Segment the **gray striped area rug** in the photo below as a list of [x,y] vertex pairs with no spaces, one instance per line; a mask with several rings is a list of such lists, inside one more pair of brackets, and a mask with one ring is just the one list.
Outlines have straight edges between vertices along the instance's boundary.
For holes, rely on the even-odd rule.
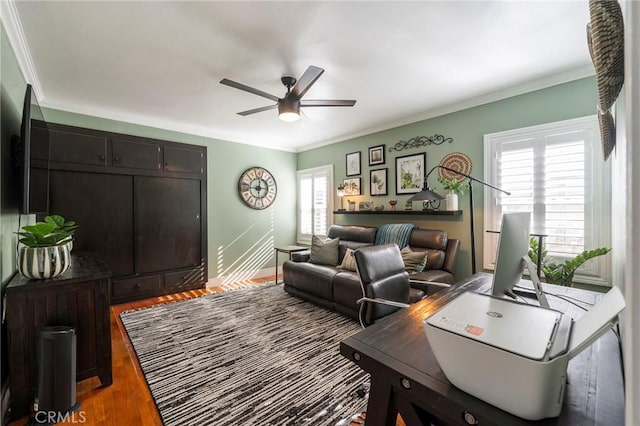
[[350,417],[366,408],[368,384],[368,374],[339,354],[339,341],[361,330],[357,322],[288,295],[280,284],[256,286],[122,313],[120,317],[132,343],[161,417],[165,425],[348,425]]

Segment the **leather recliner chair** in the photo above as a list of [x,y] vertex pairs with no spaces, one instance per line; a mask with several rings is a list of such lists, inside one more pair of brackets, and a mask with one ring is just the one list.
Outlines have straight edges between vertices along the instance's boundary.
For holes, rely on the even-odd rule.
[[410,289],[409,274],[405,271],[402,256],[396,243],[364,247],[355,250],[354,254],[363,294],[363,298],[359,299],[360,309],[360,321],[364,328],[377,320],[390,314],[404,307],[408,307],[410,300]]

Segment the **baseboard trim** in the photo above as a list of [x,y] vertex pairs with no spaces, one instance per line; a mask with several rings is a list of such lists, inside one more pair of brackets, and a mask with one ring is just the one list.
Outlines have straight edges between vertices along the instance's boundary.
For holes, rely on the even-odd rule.
[[[249,271],[242,271],[233,273],[225,276],[221,276],[208,279],[206,286],[206,288],[210,288],[226,284],[252,280],[252,279],[269,277],[270,276],[274,276],[275,272],[275,268],[271,267],[265,269]],[[281,267],[278,267],[278,273],[281,273]]]

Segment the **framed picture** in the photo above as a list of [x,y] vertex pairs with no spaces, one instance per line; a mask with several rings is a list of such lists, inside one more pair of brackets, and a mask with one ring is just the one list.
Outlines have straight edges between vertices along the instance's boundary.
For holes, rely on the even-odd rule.
[[385,144],[377,146],[371,147],[370,146],[369,150],[369,166],[383,164],[385,163]]
[[417,193],[421,191],[423,187],[426,161],[426,154],[424,153],[396,157],[396,194],[404,194]]
[[353,176],[361,174],[361,151],[346,154],[346,176]]
[[361,195],[361,178],[351,178],[343,180],[343,184],[344,190],[344,195]]
[[387,168],[381,168],[383,169],[370,170],[370,192],[371,196],[387,195]]

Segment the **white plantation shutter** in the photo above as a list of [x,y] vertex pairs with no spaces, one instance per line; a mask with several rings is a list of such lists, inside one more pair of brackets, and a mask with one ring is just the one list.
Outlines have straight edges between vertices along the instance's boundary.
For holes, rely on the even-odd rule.
[[332,166],[324,166],[311,169],[297,171],[298,188],[298,224],[297,239],[298,243],[303,243],[310,244],[312,235],[326,235],[330,226],[332,221],[333,199],[333,171]]
[[[574,256],[585,250],[611,245],[608,231],[610,196],[610,173],[602,158],[596,117],[578,119],[493,134],[485,136],[485,179],[510,192],[510,196],[485,188],[485,230],[499,230],[502,213],[520,211],[532,212],[531,233],[546,234],[545,244],[548,254],[560,261]],[[578,272],[583,275],[576,280],[603,285],[609,278],[607,255],[586,263]],[[484,234],[484,269],[493,269],[498,238],[498,234]]]

